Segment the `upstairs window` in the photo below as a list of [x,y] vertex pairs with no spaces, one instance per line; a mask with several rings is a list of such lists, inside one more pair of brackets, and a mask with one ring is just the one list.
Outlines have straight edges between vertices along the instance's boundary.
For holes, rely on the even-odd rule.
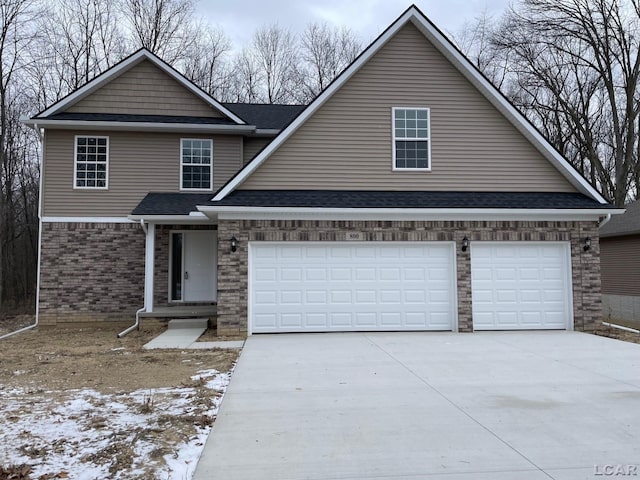
[[429,171],[431,168],[430,157],[430,112],[428,108],[415,108],[395,107],[392,109],[393,117],[393,170],[418,170]]
[[100,136],[75,136],[75,155],[74,188],[81,189],[108,189],[108,164],[109,138]]
[[213,150],[212,140],[200,139],[181,139],[181,176],[180,185],[182,190],[212,190]]

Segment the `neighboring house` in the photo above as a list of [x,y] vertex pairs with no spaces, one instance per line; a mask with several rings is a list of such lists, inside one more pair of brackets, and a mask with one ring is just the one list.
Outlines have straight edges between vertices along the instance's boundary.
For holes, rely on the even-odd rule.
[[300,107],[220,104],[150,53],[140,51],[26,122],[44,130],[39,315],[41,324],[130,319],[143,304],[147,316],[171,315],[171,307],[187,304],[216,307],[219,334],[377,330],[432,330],[591,329],[601,317],[598,221],[617,211],[540,135],[415,6],[410,8],[377,38],[327,89],[300,113]]
[[640,320],[640,200],[626,206],[626,212],[622,215],[614,217],[600,228],[602,285],[604,317],[609,319],[630,320]]

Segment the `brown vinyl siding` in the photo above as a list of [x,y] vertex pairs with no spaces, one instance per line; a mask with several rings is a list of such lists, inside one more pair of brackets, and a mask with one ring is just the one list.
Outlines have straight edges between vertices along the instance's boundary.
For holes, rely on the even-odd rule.
[[144,60],[75,104],[68,108],[65,112],[90,113],[164,115],[218,117],[224,117],[219,111],[210,106],[148,60]]
[[640,296],[640,235],[628,235],[630,236],[608,237],[600,238],[601,260],[602,292],[606,294]]
[[250,138],[245,138],[243,148],[243,165],[246,164],[260,151],[269,143],[273,140],[273,137],[248,137]]
[[[185,134],[126,132],[79,132],[68,130],[47,130],[45,136],[45,165],[43,181],[44,207],[43,216],[127,216],[148,192],[179,192],[180,180],[180,138],[213,138],[214,172],[214,191],[227,182],[242,166],[241,149],[242,137],[226,135],[208,136]],[[74,170],[74,138],[76,134],[89,135],[104,135],[109,137],[109,190],[77,190],[73,188]]]
[[[276,189],[429,190],[503,191],[551,191],[574,192],[574,188],[531,144],[514,126],[483,97],[413,25],[409,24],[402,29],[348,81],[323,106],[241,185],[240,189]],[[406,107],[430,107],[432,172],[392,171],[392,147],[391,116],[393,106]]]

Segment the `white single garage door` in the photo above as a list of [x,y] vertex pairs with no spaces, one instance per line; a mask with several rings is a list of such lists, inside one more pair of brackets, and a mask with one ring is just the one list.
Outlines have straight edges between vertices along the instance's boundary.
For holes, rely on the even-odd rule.
[[473,322],[474,330],[564,329],[569,328],[572,324],[570,259],[569,244],[546,242],[473,242],[471,248]]
[[249,320],[251,333],[287,332],[438,330],[453,330],[455,323],[455,270],[452,243],[332,242],[279,242],[275,243],[251,242],[249,251]]

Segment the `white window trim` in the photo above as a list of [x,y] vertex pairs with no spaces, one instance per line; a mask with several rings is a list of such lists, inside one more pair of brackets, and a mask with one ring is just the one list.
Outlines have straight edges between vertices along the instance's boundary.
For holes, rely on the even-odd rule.
[[[110,141],[109,136],[91,135],[75,135],[73,147],[74,149],[74,155],[73,190],[109,190],[109,175],[110,153]],[[105,186],[103,187],[77,186],[77,179],[78,156],[77,149],[78,143],[78,138],[94,138],[99,139],[103,138],[107,140],[106,149],[106,165]]]
[[[392,107],[391,129],[392,137],[392,142],[391,146],[392,150],[392,171],[403,172],[419,171],[424,172],[428,172],[432,170],[431,155],[431,119],[430,108],[426,107],[404,106],[397,107]],[[395,131],[395,125],[396,111],[398,110],[419,110],[427,112],[427,125],[428,137],[424,138],[396,138]],[[396,140],[405,141],[427,141],[428,149],[427,148],[428,162],[428,168],[400,168],[396,167],[396,146],[395,144]]]
[[[214,179],[213,178],[214,173],[213,166],[214,153],[213,148],[213,139],[203,138],[181,138],[179,146],[180,151],[179,153],[180,157],[179,178],[179,190],[185,192],[213,192]],[[189,163],[185,164],[183,161],[183,150],[182,146],[184,141],[194,141],[192,140],[201,141],[208,141],[210,144],[210,152],[211,152],[209,165],[210,171],[210,188],[183,188],[183,166],[196,166],[200,165],[204,166],[208,164],[196,164]]]

